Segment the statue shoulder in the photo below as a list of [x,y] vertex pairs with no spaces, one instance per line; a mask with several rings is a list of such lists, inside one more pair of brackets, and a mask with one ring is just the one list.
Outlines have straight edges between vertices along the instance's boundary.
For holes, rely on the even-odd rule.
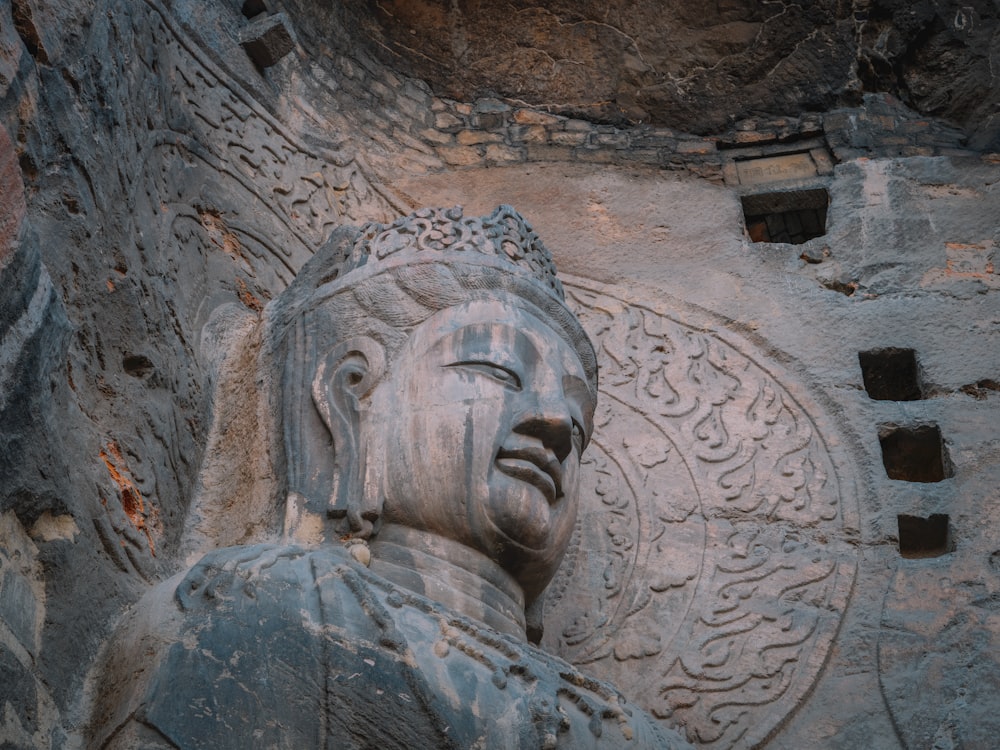
[[[251,680],[225,680],[225,674],[266,675],[274,666],[283,669],[272,682],[289,682],[287,695],[322,680],[317,672],[322,650],[314,634],[321,631],[331,610],[340,611],[340,602],[352,602],[338,572],[350,568],[349,556],[337,547],[314,549],[278,544],[261,544],[212,550],[191,567],[150,589],[121,620],[95,673],[95,704],[92,717],[89,748],[156,747],[138,736],[167,737],[171,747],[197,746],[196,737],[185,725],[206,724],[207,719],[190,720],[188,702],[206,701],[230,708],[236,716],[243,705],[251,717],[260,685]],[[215,725],[198,727],[203,736],[215,737],[227,747]],[[317,580],[322,578],[324,593],[321,597]],[[313,738],[300,738],[306,747]]]
[[347,563],[347,557],[337,546],[311,549],[295,545],[257,544],[219,549],[207,554],[179,577],[168,582],[171,594],[181,611],[193,613],[237,606],[240,601],[248,599],[255,602],[254,608],[260,610],[258,598],[262,592],[270,596],[279,593],[285,597],[307,594],[314,588],[316,566],[326,569]]

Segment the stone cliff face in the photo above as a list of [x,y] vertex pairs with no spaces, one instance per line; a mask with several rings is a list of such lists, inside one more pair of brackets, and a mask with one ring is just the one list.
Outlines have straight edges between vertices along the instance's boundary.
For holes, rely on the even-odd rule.
[[587,2],[416,2],[404,0],[357,6],[371,9],[360,26],[376,54],[391,66],[428,81],[440,94],[464,101],[491,94],[515,98],[548,111],[614,122],[644,122],[702,134],[720,131],[738,119],[761,114],[790,116],[857,104],[864,92],[890,92],[922,115],[943,117],[968,128],[974,143],[996,149],[1000,132],[995,60],[1000,51],[999,16],[995,3],[892,0],[796,2],[761,2],[742,0],[708,3],[648,0],[629,3]]
[[[548,644],[608,675],[670,675],[645,687],[658,716],[685,720],[692,737],[708,747],[987,746],[997,731],[998,538],[1000,327],[998,149],[998,11],[992,2],[528,3],[13,0],[0,8],[0,311],[0,746],[77,747],[89,712],[87,678],[101,646],[128,605],[206,544],[234,544],[266,537],[274,528],[212,498],[241,496],[262,507],[275,502],[264,476],[252,378],[231,379],[246,364],[229,349],[337,224],[390,219],[417,205],[464,202],[472,214],[513,202],[545,237],[561,269],[584,278],[572,288],[603,346],[608,391],[641,429],[662,430],[666,449],[630,458],[608,443],[601,467],[633,465],[636,475],[594,474],[595,522],[592,544],[609,560],[580,569],[585,591],[607,594],[576,621],[558,608]],[[913,363],[907,399],[872,396],[863,364],[894,362],[897,349]],[[928,439],[939,470],[928,480],[893,461]],[[705,413],[651,405],[627,407],[629,398],[666,399],[679,381]],[[655,549],[657,565],[675,572],[643,588],[635,560]],[[750,636],[719,631],[736,590]],[[737,567],[766,562],[766,586],[726,580]],[[653,600],[666,627],[638,627]],[[675,545],[652,545],[655,523],[672,530]],[[670,510],[626,510],[669,495]]]

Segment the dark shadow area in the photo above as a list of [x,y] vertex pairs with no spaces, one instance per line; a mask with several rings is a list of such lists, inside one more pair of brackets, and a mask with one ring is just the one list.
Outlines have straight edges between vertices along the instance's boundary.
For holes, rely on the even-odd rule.
[[757,242],[800,244],[825,234],[829,195],[825,188],[809,189],[742,196],[741,200],[747,231],[752,241]]
[[863,377],[865,388],[870,398],[877,400],[909,401],[924,398],[919,379],[917,360],[914,349],[894,348],[895,347],[862,352],[858,355]]
[[905,427],[889,424],[880,426],[879,433],[883,461],[887,474],[891,479],[927,483],[941,481],[953,475],[953,469],[939,427],[933,424],[928,424]]
[[902,557],[911,559],[937,557],[953,551],[949,525],[949,516],[945,514],[933,514],[927,518],[899,513],[898,522],[899,553]]

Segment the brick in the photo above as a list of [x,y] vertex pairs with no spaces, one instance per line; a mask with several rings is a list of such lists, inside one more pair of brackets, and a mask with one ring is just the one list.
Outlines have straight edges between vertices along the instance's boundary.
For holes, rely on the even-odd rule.
[[513,118],[516,123],[526,125],[549,125],[559,122],[561,118],[550,114],[528,109],[518,109],[514,111]]
[[810,156],[815,164],[819,175],[827,175],[833,173],[834,167],[832,160],[829,153],[826,149],[817,148],[810,150]]
[[463,120],[448,112],[441,112],[436,115],[434,123],[435,128],[442,130],[457,129],[463,125]]
[[624,132],[602,133],[599,132],[596,137],[595,142],[600,145],[605,146],[610,146],[619,149],[629,148],[630,143],[628,134]]
[[419,132],[419,136],[426,141],[440,145],[451,144],[454,142],[454,136],[448,133],[445,133],[433,128],[427,128]]
[[706,154],[716,152],[716,145],[714,141],[706,141],[702,140],[694,141],[687,141],[683,140],[678,142],[675,151],[680,154]]
[[900,132],[906,134],[918,134],[929,130],[930,124],[928,120],[912,120],[901,123],[899,129]]
[[726,184],[732,186],[736,186],[740,184],[736,163],[728,161],[722,165],[722,174]]
[[869,156],[866,150],[857,148],[842,147],[840,148],[834,148],[834,154],[839,162],[843,162]]
[[406,97],[401,97],[395,102],[400,111],[414,121],[422,125],[429,124],[431,113],[427,107]]
[[485,130],[494,130],[503,127],[506,123],[504,114],[499,112],[474,113],[470,118],[470,125],[474,128]]
[[488,113],[504,113],[510,111],[511,106],[497,99],[489,98],[484,98],[476,101],[473,107],[473,113],[479,114]]
[[426,83],[418,79],[407,79],[403,84],[403,95],[419,102],[423,102],[429,104],[432,97],[430,89]]
[[544,127],[540,125],[515,125],[508,128],[509,137],[512,142],[535,143],[544,143],[548,141],[548,133]]
[[659,126],[657,127],[651,127],[644,130],[645,134],[651,137],[660,138],[676,138],[678,135],[677,131],[666,127]]
[[656,149],[636,148],[632,149],[619,151],[616,158],[629,162],[635,162],[647,164],[660,164],[660,150]]
[[482,162],[482,157],[479,150],[475,147],[471,146],[452,146],[448,147],[441,147],[437,149],[438,156],[445,162],[452,166],[468,166]]
[[735,143],[757,143],[775,140],[775,135],[769,131],[746,131],[736,133],[734,139]]
[[595,129],[593,124],[587,121],[576,119],[568,119],[563,124],[564,130],[574,132],[590,132]]
[[466,146],[488,143],[494,143],[501,142],[503,139],[501,135],[495,133],[477,130],[463,130],[456,133],[456,139],[458,144]]
[[678,142],[676,138],[657,136],[649,133],[645,133],[631,139],[631,146],[635,148],[665,148],[676,151]]
[[485,157],[487,161],[497,163],[508,163],[524,161],[525,157],[524,149],[511,147],[505,144],[499,143],[491,143],[486,146]]
[[582,145],[590,134],[586,132],[572,132],[558,131],[550,133],[550,139],[552,143],[557,145],[576,146]]

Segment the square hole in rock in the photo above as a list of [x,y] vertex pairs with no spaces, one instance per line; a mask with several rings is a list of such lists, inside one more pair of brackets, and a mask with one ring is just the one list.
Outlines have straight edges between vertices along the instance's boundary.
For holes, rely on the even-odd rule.
[[895,348],[886,348],[858,353],[865,388],[870,398],[877,400],[890,400],[899,401],[918,400],[924,396],[920,385],[916,355],[913,349]]
[[927,424],[911,426],[902,426],[887,424],[880,427],[879,436],[882,452],[883,464],[890,479],[928,483],[941,481],[953,475],[953,469],[939,427],[934,424]]
[[800,244],[825,234],[829,195],[825,187],[742,196],[741,200],[747,231],[752,241],[759,242]]
[[899,513],[897,517],[898,525],[899,553],[903,558],[919,558],[938,557],[954,550],[950,535],[949,518],[948,514],[934,514],[926,518]]
[[244,0],[242,11],[243,15],[247,18],[253,18],[259,14],[267,12],[268,9],[265,0]]

